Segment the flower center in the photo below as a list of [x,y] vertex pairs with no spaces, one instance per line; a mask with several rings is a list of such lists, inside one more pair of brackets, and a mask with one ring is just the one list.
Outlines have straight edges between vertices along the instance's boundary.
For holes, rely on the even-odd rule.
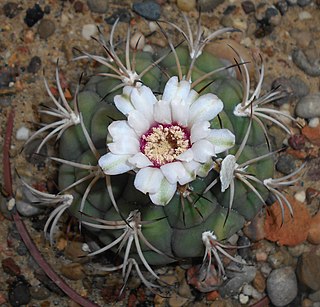
[[190,134],[187,129],[178,125],[170,124],[171,125],[163,124],[158,124],[152,127],[141,137],[140,144],[140,148],[143,153],[147,156],[154,165],[154,166],[159,167],[165,164],[175,161],[176,157],[186,151],[190,146],[190,142],[189,138]]

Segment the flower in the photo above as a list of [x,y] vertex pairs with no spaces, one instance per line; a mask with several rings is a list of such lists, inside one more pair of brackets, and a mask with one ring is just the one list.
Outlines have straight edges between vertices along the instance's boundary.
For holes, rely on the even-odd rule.
[[99,164],[105,174],[110,175],[121,174],[132,170],[137,173],[134,182],[135,188],[144,193],[148,193],[152,202],[157,205],[167,205],[177,191],[177,185],[185,185],[193,180],[198,176],[205,177],[211,169],[213,164],[212,157],[232,147],[235,141],[235,137],[228,129],[210,129],[210,121],[218,115],[223,109],[223,102],[215,95],[210,93],[200,96],[195,90],[191,89],[191,83],[185,80],[179,81],[175,75],[167,81],[161,100],[157,99],[149,87],[143,86],[134,88],[129,86],[124,87],[122,95],[115,96],[115,105],[123,114],[127,116],[127,120],[114,121],[108,128],[112,141],[108,145],[109,152],[99,159]]

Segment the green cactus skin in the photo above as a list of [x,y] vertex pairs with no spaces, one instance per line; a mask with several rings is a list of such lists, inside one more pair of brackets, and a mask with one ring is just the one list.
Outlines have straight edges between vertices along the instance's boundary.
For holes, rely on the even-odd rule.
[[[229,198],[229,190],[222,194],[219,183],[204,195],[203,192],[208,184],[218,175],[211,172],[206,179],[197,179],[189,184],[192,204],[185,199],[183,205],[179,195],[174,196],[168,205],[163,207],[151,204],[149,197],[136,190],[133,185],[133,175],[129,174],[115,176],[111,177],[114,194],[120,211],[123,217],[127,217],[130,212],[137,209],[141,212],[142,221],[150,221],[150,223],[142,226],[142,232],[148,241],[167,256],[159,255],[140,241],[144,256],[150,265],[162,265],[181,259],[188,259],[203,256],[204,250],[201,235],[204,231],[213,230],[219,240],[227,239],[242,228],[246,222],[252,220],[262,207],[262,203],[250,189],[237,180],[235,186],[235,195],[232,209],[228,214]],[[120,81],[104,76],[93,76],[86,86],[84,91],[79,94],[79,108],[84,120],[84,124],[96,147],[101,154],[106,153],[106,145],[107,127],[113,120],[124,119],[123,115],[114,106],[113,99],[120,91],[109,94]],[[236,145],[229,153],[234,154],[244,138],[249,122],[248,118],[234,116],[233,109],[242,99],[242,88],[240,82],[233,77],[225,70],[201,82],[196,88],[198,91],[214,80],[203,92],[215,93],[224,103],[224,111],[220,113],[220,122],[216,117],[211,123],[211,128],[221,128],[221,125],[234,133],[236,137]],[[69,209],[69,213],[80,220],[90,220],[89,216],[103,219],[121,221],[122,217],[114,210],[104,182],[102,179],[97,182],[86,199],[83,214],[79,212],[81,200],[89,180],[67,191],[74,196],[75,200]],[[92,155],[80,125],[69,128],[60,139],[60,158],[69,159],[72,152],[72,161],[89,164],[97,165],[97,159]],[[239,159],[238,163],[266,154],[269,150],[262,128],[254,122],[246,145]],[[196,61],[192,76],[193,81],[203,74],[224,66],[224,63],[207,52],[203,52]],[[59,186],[62,190],[75,181],[87,175],[87,171],[77,169],[63,164],[59,170]],[[273,161],[271,157],[248,166],[248,172],[262,180],[273,176]],[[143,82],[154,91],[158,91],[162,89],[167,77],[156,67],[144,76]],[[121,234],[122,230],[100,230],[87,227],[100,241],[102,246],[109,244]],[[162,68],[170,75],[177,75],[177,66],[173,54],[169,54],[161,63]],[[154,61],[150,53],[138,53],[136,69],[138,73]],[[183,45],[176,49],[183,72],[185,74],[190,62],[188,51]],[[269,192],[264,188],[254,185],[265,200]],[[134,255],[136,247],[132,247],[130,256],[139,261],[139,257]],[[100,67],[100,72],[107,70]]]

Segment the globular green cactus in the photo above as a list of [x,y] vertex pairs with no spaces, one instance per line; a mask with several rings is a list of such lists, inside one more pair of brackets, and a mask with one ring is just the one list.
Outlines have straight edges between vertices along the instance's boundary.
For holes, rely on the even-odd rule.
[[[62,104],[51,95],[58,109],[50,115],[65,119],[61,122],[39,131],[36,135],[51,129],[58,129],[49,134],[42,144],[59,132],[59,155],[51,160],[61,163],[59,170],[59,194],[56,199],[60,204],[48,219],[54,226],[64,211],[78,219],[83,229],[92,233],[102,248],[89,253],[89,257],[108,251],[116,253],[123,259],[123,264],[109,270],[122,269],[125,280],[133,266],[140,276],[147,286],[157,286],[144,279],[140,267],[144,266],[154,277],[158,278],[151,266],[202,257],[211,264],[211,251],[214,255],[220,274],[225,273],[222,264],[216,254],[226,246],[219,242],[225,240],[242,228],[247,221],[251,221],[262,208],[270,192],[278,199],[281,206],[286,205],[291,209],[290,205],[277,189],[276,182],[272,181],[274,163],[263,120],[268,119],[283,128],[287,129],[279,120],[273,118],[273,110],[261,106],[279,96],[278,92],[259,97],[263,74],[263,65],[260,72],[261,76],[253,95],[249,97],[250,82],[246,65],[238,54],[239,62],[227,64],[204,49],[205,45],[218,34],[233,30],[224,28],[205,39],[200,34],[195,41],[187,39],[187,44],[174,48],[169,40],[170,49],[155,55],[145,52],[127,53],[118,55],[115,50],[112,36],[109,44],[101,43],[107,52],[107,58],[84,53],[84,57],[95,60],[102,65],[81,91],[77,93],[70,107],[60,91]],[[234,76],[236,68],[242,72],[243,78],[242,83]],[[52,227],[49,238],[53,241]],[[60,87],[57,71],[57,86]]]

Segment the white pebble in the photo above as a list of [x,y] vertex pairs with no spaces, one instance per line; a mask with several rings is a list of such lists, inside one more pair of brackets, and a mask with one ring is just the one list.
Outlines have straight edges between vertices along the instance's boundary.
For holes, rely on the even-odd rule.
[[30,130],[27,128],[23,126],[19,128],[16,133],[16,139],[22,141],[22,140],[25,141],[29,138],[30,134]]
[[298,201],[303,203],[306,199],[306,193],[303,189],[302,191],[300,191],[296,193],[295,192],[294,198]]
[[151,32],[154,32],[159,30],[159,27],[157,23],[152,21],[148,23],[149,27],[149,28]]
[[153,54],[154,52],[154,50],[151,45],[147,44],[146,44],[143,49],[144,52],[148,52]]
[[82,31],[82,35],[86,40],[90,40],[91,38],[91,36],[95,35],[97,32],[97,26],[94,24],[87,24],[83,26]]
[[308,125],[309,127],[314,128],[315,128],[319,125],[320,121],[318,117],[316,117],[311,119],[310,118]]
[[299,13],[299,19],[302,20],[312,19],[312,15],[308,12],[307,11],[303,11]]
[[247,304],[249,301],[249,297],[243,294],[240,294],[239,296],[239,300],[241,304]]
[[140,32],[138,31],[131,37],[130,42],[130,47],[133,49],[142,50],[144,48],[145,44],[145,36]]
[[235,234],[231,236],[228,240],[229,243],[233,245],[237,245],[236,244],[239,238],[239,237],[235,232]]

